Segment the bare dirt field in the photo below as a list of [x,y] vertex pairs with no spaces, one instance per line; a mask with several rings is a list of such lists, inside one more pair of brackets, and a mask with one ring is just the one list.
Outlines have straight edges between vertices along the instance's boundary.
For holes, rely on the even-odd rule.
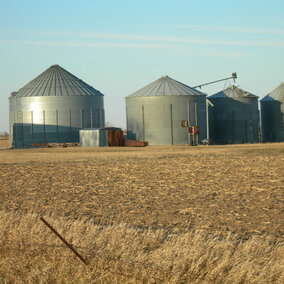
[[0,149],[10,148],[9,147],[9,137],[5,136],[0,136]]
[[[2,227],[0,237],[0,253],[5,261],[0,262],[0,282],[20,280],[27,274],[26,282],[49,281],[61,281],[65,283],[75,283],[78,278],[83,283],[283,283],[284,277],[284,143],[218,146],[175,146],[135,148],[75,148],[0,150],[0,198]],[[53,223],[88,257],[90,264],[87,271],[72,255],[39,221],[39,216],[44,216]],[[6,262],[13,261],[17,268],[15,273]],[[22,251],[23,259],[16,260],[16,250]],[[53,271],[58,266],[58,274]]]

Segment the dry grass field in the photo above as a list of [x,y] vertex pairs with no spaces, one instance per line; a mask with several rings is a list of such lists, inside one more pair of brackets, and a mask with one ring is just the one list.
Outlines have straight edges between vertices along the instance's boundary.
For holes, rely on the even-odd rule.
[[[269,144],[188,147],[184,146],[133,148],[70,148],[7,150],[0,150],[0,271],[0,283],[217,283],[284,283],[284,143]],[[87,259],[87,266],[80,262],[40,220],[42,215]]]
[[7,148],[9,148],[9,137],[7,136],[0,136],[0,149]]

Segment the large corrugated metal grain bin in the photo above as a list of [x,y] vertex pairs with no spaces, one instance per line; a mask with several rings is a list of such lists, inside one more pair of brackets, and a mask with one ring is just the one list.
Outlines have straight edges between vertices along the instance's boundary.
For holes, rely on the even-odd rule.
[[260,104],[261,110],[262,140],[264,142],[284,142],[284,82],[283,82],[270,93],[262,99],[261,98]]
[[98,128],[104,126],[104,107],[103,94],[87,84],[58,65],[53,65],[17,92],[13,92],[9,98],[10,112],[10,146],[14,148],[25,148],[34,146],[45,143],[54,143],[79,142],[79,129],[86,128]]
[[188,128],[180,126],[182,121],[187,121],[190,126],[199,126],[200,134],[199,132],[198,139],[199,142],[206,138],[206,95],[190,87],[167,76],[164,76],[134,93],[126,97],[127,135],[128,139],[148,142],[149,145],[166,145],[189,144]]
[[235,86],[229,86],[228,88],[209,97],[209,101],[214,105],[209,107],[209,119],[210,139],[212,144],[226,144],[249,143],[257,143],[259,140],[259,120],[258,101],[258,97]]

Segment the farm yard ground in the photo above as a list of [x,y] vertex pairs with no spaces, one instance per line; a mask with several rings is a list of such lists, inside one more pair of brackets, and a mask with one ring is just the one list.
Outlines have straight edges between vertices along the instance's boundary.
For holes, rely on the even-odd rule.
[[0,134],[0,149],[10,148],[9,147],[9,137],[7,136],[1,136]]
[[38,214],[51,213],[72,218],[84,217],[91,218],[97,224],[125,223],[134,226],[171,229],[177,231],[185,231],[192,228],[219,231],[231,231],[243,234],[272,234],[280,237],[284,236],[284,144],[261,144],[259,145],[250,145],[203,147],[157,147],[135,148],[70,148],[15,150],[0,151],[1,207],[8,211],[26,212],[32,211]]
[[[283,270],[284,236],[284,143],[272,144],[258,144],[190,147],[186,146],[154,146],[142,148],[69,148],[10,150],[0,150],[0,200],[2,221],[9,220],[13,225],[6,224],[0,239],[3,246],[1,253],[5,256],[14,254],[11,245],[5,248],[5,242],[21,248],[23,255],[29,255],[31,264],[41,256],[30,256],[31,240],[42,231],[45,236],[45,243],[59,243],[50,236],[46,236],[38,220],[38,216],[44,216],[55,223],[72,239],[82,242],[79,232],[83,229],[85,237],[92,231],[94,235],[103,234],[111,228],[116,233],[116,246],[113,240],[109,240],[108,247],[116,247],[117,259],[123,260],[125,252],[118,253],[120,244],[129,252],[130,247],[135,256],[126,256],[137,261],[137,255],[145,254],[138,273],[132,266],[127,268],[117,268],[117,263],[110,264],[102,263],[93,270],[94,274],[104,278],[96,279],[105,283],[113,283],[115,274],[117,283],[136,283],[140,281],[155,283],[281,283],[284,278]],[[173,261],[181,260],[187,268],[169,263],[162,268],[167,271],[161,274],[158,279],[149,277],[158,273],[152,268],[164,261],[165,254],[158,253],[162,246],[173,249],[175,245],[171,242],[173,237],[190,240],[196,248],[207,242],[200,251],[209,258],[198,264],[198,259],[190,259],[171,255]],[[258,255],[261,263],[257,264],[259,272],[247,263],[247,271],[237,277],[232,262],[235,246],[243,242],[258,244],[257,254],[262,246],[266,262]],[[212,255],[218,260],[217,247],[226,240],[218,258],[224,263],[225,251],[230,252],[231,260],[217,273],[215,261],[208,261]],[[52,250],[40,248],[48,254],[44,261],[50,265],[50,260],[57,253],[62,257],[63,247]],[[0,260],[0,279],[11,280],[12,271],[5,269]],[[33,268],[18,264],[18,278],[23,273],[31,275]],[[73,267],[79,277],[80,273],[74,267],[76,258],[67,268]],[[89,248],[94,246],[95,236],[89,244]],[[127,238],[132,239],[133,244],[125,243]],[[251,246],[243,250],[244,254],[251,250]],[[128,272],[118,276],[117,270]],[[236,266],[241,264],[243,260],[237,259]],[[139,248],[139,238],[144,240]],[[101,251],[107,253],[106,245]],[[192,266],[199,271],[194,274]],[[89,259],[95,259],[94,255],[89,255]],[[214,246],[207,243],[214,240]],[[61,280],[67,276],[63,272]],[[198,240],[194,238],[195,234],[199,236]],[[148,244],[145,249],[145,237]],[[184,252],[188,249],[184,243]],[[154,253],[156,258],[150,261]],[[250,262],[256,265],[253,258]],[[83,279],[83,283],[89,282]]]

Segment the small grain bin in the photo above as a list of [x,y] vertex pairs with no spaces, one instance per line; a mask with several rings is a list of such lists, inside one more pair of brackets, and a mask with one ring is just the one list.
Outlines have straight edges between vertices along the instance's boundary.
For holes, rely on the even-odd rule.
[[87,84],[58,65],[53,65],[23,87],[17,92],[13,92],[9,98],[10,112],[10,139],[11,147],[16,148],[27,148],[46,143],[54,143],[79,142],[79,129],[86,128],[99,128],[104,126],[104,109],[103,94]]
[[189,144],[188,127],[182,127],[183,121],[189,126],[199,126],[199,134],[197,138],[199,142],[206,138],[206,95],[199,91],[173,79],[167,76],[164,76],[125,98],[126,100],[127,132],[127,138],[144,142],[148,142],[149,145],[168,145]]
[[284,82],[283,82],[270,93],[263,98],[260,102],[261,111],[262,139],[263,142],[284,142]]
[[217,93],[209,97],[209,101],[213,104],[213,107],[209,107],[209,119],[210,139],[212,144],[226,144],[249,143],[257,143],[258,141],[259,120],[258,103],[258,97],[233,85],[220,92]]

